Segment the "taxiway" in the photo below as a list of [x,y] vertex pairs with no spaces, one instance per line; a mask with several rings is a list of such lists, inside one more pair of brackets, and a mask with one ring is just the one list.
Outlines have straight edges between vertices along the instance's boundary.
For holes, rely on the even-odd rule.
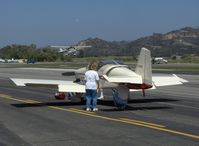
[[[63,70],[51,70],[8,68],[0,68],[0,145],[30,145],[39,146],[70,145],[74,146],[79,145],[84,146],[95,145],[111,145],[118,146],[125,145],[148,146],[199,146],[199,97],[199,75],[178,75],[181,77],[189,81],[189,82],[183,85],[166,87],[148,91],[146,93],[146,97],[142,97],[140,92],[132,93],[131,94],[128,106],[125,111],[118,111],[114,106],[111,100],[98,101],[98,105],[99,111],[95,113],[93,112],[85,112],[85,104],[78,101],[69,102],[65,101],[58,101],[54,99],[55,89],[41,87],[37,88],[31,87],[16,87],[9,78],[11,77],[24,78],[61,79],[59,80],[73,80],[73,77],[60,76]],[[108,90],[106,96],[110,96]]]

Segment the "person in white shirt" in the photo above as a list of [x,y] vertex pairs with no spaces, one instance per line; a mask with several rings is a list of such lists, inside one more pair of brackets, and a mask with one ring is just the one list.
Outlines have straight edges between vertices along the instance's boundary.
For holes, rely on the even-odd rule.
[[99,76],[96,70],[97,70],[97,63],[91,63],[88,68],[88,71],[86,71],[85,76],[86,85],[85,83],[86,95],[86,111],[91,111],[91,101],[92,99],[92,103],[93,111],[97,111],[98,110],[97,107],[97,93],[99,89]]

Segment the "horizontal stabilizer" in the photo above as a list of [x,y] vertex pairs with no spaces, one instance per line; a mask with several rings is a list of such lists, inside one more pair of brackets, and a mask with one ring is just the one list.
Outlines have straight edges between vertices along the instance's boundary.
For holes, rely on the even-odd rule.
[[186,82],[188,82],[188,81],[183,79],[179,77],[174,74],[172,75],[174,76],[153,76],[152,79],[154,85],[157,86],[165,86],[174,85],[178,85],[182,84]]
[[103,76],[108,82],[115,83],[127,83],[138,84],[142,84],[142,80],[141,76],[135,76],[131,77],[133,76],[130,77],[126,76],[128,77],[116,76],[108,77],[107,75],[103,75]]

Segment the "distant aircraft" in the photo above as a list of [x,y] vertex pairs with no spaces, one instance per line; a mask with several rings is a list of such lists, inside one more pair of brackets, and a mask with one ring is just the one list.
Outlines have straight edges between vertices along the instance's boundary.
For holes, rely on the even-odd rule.
[[153,62],[153,64],[164,64],[168,63],[168,60],[165,59],[161,57],[156,57],[152,60]]
[[9,63],[19,63],[19,61],[13,58],[11,59],[7,59],[6,62]]
[[[136,68],[134,73],[128,66],[120,63],[114,60],[104,61],[99,61],[97,70],[100,77],[100,81],[101,89],[112,89],[113,100],[115,104],[118,108],[125,108],[126,105],[129,98],[129,92],[141,90],[145,97],[145,90],[150,89],[154,89],[157,87],[161,86],[178,85],[183,83],[187,81],[175,75],[159,76],[161,75],[152,76],[151,59],[151,53],[147,48],[142,48],[140,54]],[[58,88],[58,93],[56,93],[56,96],[59,100],[59,96],[63,96],[65,92],[70,93],[75,97],[82,98],[84,97],[85,90],[84,79],[84,74],[88,68],[86,67],[78,69],[74,73],[76,80],[74,81],[68,81],[52,80],[28,79],[24,79],[10,78],[14,83],[19,86],[24,86],[33,84],[44,85],[56,85]],[[106,96],[102,97],[106,99]],[[102,93],[103,96],[103,90]]]
[[0,58],[0,63],[5,63],[5,60]]
[[81,49],[86,48],[92,47],[90,45],[86,46],[75,45],[73,46],[49,46],[53,48],[58,48],[59,49],[59,53],[64,53],[64,55],[69,56],[76,56],[78,51]]

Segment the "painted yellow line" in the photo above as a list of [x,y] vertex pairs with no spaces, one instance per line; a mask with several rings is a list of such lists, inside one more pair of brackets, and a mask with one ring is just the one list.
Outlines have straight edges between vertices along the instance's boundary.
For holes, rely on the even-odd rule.
[[9,95],[4,94],[0,94],[0,97],[3,98],[12,100],[25,103],[29,103],[28,100],[23,100],[15,98]]
[[80,112],[92,114],[96,114],[96,112],[89,111],[89,112],[84,110],[73,108],[69,108],[69,110],[79,111]]
[[90,114],[88,113],[84,113],[77,111],[69,109],[65,109],[57,107],[53,107],[55,106],[51,107],[52,108],[60,110],[63,110],[72,112],[81,114],[90,116],[98,118],[107,120],[112,121],[124,123],[126,123],[139,126],[146,127],[152,129],[158,130],[160,131],[164,131],[175,134],[182,135],[187,137],[196,138],[194,139],[199,139],[199,136],[191,134],[181,132],[177,131],[164,128],[153,126],[140,123],[130,121],[119,119],[107,117],[103,116]]
[[[55,109],[67,111],[71,112],[74,111],[74,112],[77,111],[79,113],[85,113],[90,115],[91,114],[95,114],[95,112],[87,112],[87,111],[74,108],[71,108],[67,109],[61,108],[54,106],[47,106],[47,107]],[[35,100],[26,99],[28,100],[24,100],[29,103],[34,104],[42,103],[43,102],[39,102]]]
[[159,127],[163,127],[161,128],[165,127],[165,126],[153,123],[141,121],[137,120],[124,118],[119,118],[122,120],[126,121],[139,123],[152,126]]
[[29,103],[36,104],[41,103],[43,102],[34,101],[36,100],[27,99],[26,101]]
[[[12,96],[4,94],[0,94],[1,99],[2,98],[11,100],[20,102],[24,103],[28,103],[32,104],[37,103],[43,103],[38,101],[28,99],[24,100],[15,98]],[[78,111],[78,109],[70,108],[72,109],[67,109],[61,108],[54,106],[46,106],[50,108],[64,111],[77,113],[87,115],[91,115],[95,113],[93,112],[84,112],[81,110]]]
[[[76,113],[93,117],[107,120],[116,122],[125,123],[129,124],[134,125],[145,127],[152,129],[158,130],[160,131],[164,131],[166,132],[175,134],[180,135],[197,139],[199,139],[199,136],[197,135],[190,134],[177,131],[165,128],[158,126],[157,125],[157,124],[152,125],[147,122],[139,121],[140,122],[127,119],[121,118],[120,119],[107,117],[94,114],[91,113],[93,112],[84,112],[81,110],[76,109],[72,108],[66,109],[54,106],[46,106],[52,109],[54,109],[64,111]],[[4,94],[0,94],[0,97],[3,98],[20,102],[27,103],[33,102],[40,103],[42,103],[37,101],[31,100],[24,100],[18,99],[8,95]],[[154,126],[155,125],[157,126]]]
[[58,110],[70,112],[74,113],[78,113],[79,114],[91,116],[94,115],[92,112],[84,112],[76,110],[71,109],[67,109],[54,106],[48,106],[49,108]]
[[[72,112],[81,113],[79,114],[85,113],[86,115],[95,114],[95,112],[89,112],[82,110],[74,108],[71,108],[67,109],[61,108],[54,106],[46,106],[46,107],[54,109],[62,110],[65,111]],[[43,103],[35,100],[28,99],[26,100],[19,100],[17,99],[16,101],[28,103],[33,104]],[[14,100],[16,99],[11,97],[7,97],[5,98]]]

